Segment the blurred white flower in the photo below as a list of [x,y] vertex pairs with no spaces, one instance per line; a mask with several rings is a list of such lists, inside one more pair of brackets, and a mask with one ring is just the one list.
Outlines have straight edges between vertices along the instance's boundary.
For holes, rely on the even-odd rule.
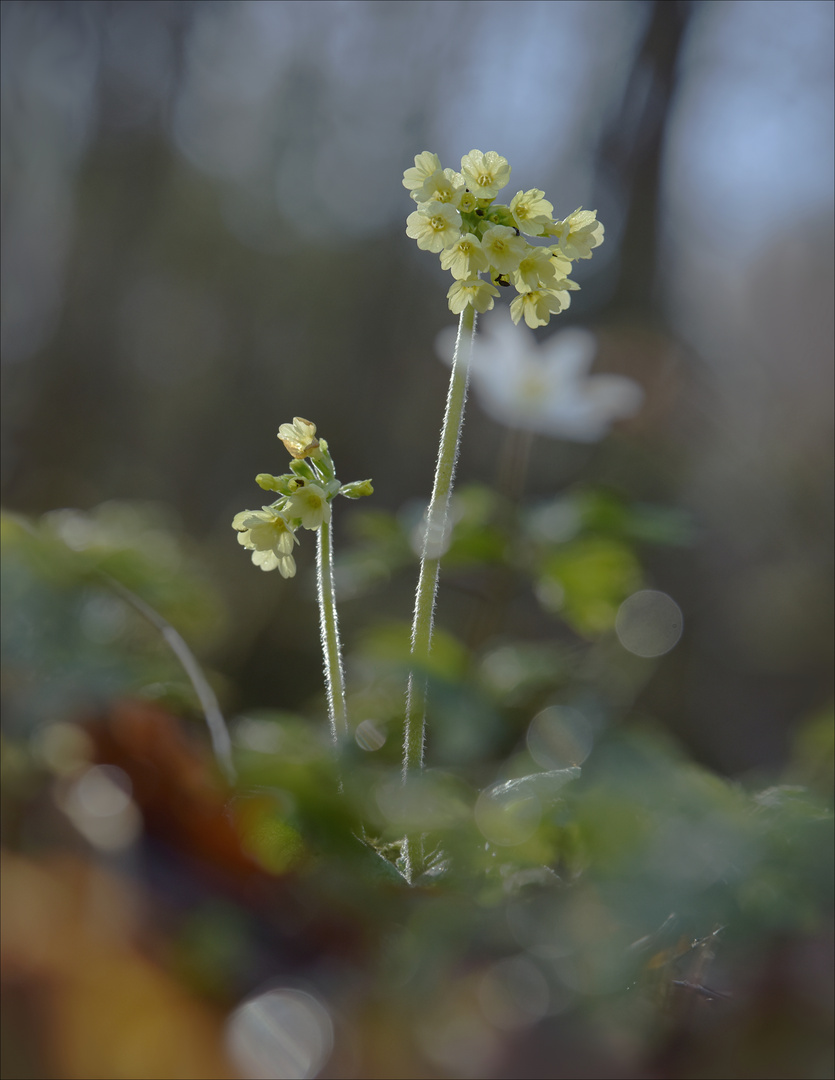
[[[534,334],[526,328],[509,323],[506,319],[492,319],[476,339],[471,365],[472,385],[482,407],[492,418],[505,425],[573,441],[594,442],[604,438],[614,421],[635,416],[643,401],[644,393],[635,381],[625,376],[588,373],[596,351],[596,337],[590,331],[574,328],[558,331],[542,345],[538,345]],[[437,341],[437,353],[446,363],[451,363],[456,331],[442,332]]]

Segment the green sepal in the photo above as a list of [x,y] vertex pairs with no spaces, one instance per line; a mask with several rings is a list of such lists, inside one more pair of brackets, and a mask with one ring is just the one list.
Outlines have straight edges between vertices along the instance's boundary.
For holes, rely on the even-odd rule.
[[501,204],[492,206],[485,214],[485,219],[494,225],[500,225],[510,227],[516,229],[518,234],[517,226],[509,207]]
[[290,464],[290,468],[294,474],[304,480],[314,482],[318,480],[319,478],[309,464],[303,459],[295,459]]
[[317,448],[311,452],[310,456],[320,474],[323,479],[328,480],[335,478],[335,467],[328,449],[328,445],[326,440],[320,439]]

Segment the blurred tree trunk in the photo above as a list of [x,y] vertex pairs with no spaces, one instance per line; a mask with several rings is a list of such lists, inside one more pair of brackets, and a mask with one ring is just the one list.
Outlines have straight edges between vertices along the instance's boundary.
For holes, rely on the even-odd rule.
[[648,316],[654,308],[660,186],[665,140],[677,78],[682,49],[694,10],[689,0],[654,0],[650,6],[645,37],[637,52],[619,110],[615,112],[601,139],[598,157],[598,175],[605,180],[610,176],[623,201],[624,228],[620,239],[620,261],[609,307],[616,318],[626,312]]

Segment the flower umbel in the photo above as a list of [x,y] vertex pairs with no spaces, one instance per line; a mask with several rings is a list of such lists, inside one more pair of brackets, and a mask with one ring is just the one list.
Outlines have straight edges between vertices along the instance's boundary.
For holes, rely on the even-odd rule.
[[277,476],[260,472],[255,480],[262,489],[277,493],[280,497],[259,511],[245,510],[235,515],[231,526],[238,532],[238,542],[252,553],[252,562],[265,571],[277,569],[284,578],[294,577],[296,570],[292,547],[299,542],[295,534],[300,527],[315,532],[331,522],[331,502],[338,493],[352,499],[373,493],[370,481],[359,481],[343,486],[334,476],[333,462],[325,439],[316,439],[316,425],[300,417],[294,417],[293,422],[280,425],[278,436],[291,456],[291,472]]
[[[494,289],[477,287],[482,273],[487,274],[492,285],[513,286],[518,294],[511,306],[511,316],[516,323],[523,317],[530,327],[546,325],[552,315],[569,307],[569,291],[580,287],[568,278],[572,261],[590,258],[593,250],[603,242],[604,230],[595,213],[580,208],[561,221],[553,219],[553,205],[540,189],[519,190],[507,205],[495,203],[497,195],[510,179],[511,165],[494,151],[473,150],[461,159],[461,172],[442,167],[438,156],[426,150],[415,157],[415,167],[405,170],[403,183],[419,206],[407,219],[407,235],[416,240],[420,248],[440,255],[441,266],[457,280],[447,293],[450,310],[457,314],[469,306],[482,313],[493,307]],[[533,244],[529,238],[557,238],[550,246]]]

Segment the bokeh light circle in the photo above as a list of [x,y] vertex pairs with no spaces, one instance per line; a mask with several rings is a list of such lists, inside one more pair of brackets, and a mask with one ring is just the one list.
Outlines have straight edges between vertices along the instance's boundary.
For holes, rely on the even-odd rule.
[[354,736],[356,742],[359,747],[367,752],[374,752],[382,748],[386,741],[386,733],[380,726],[370,719],[365,719],[359,723],[355,731]]
[[594,739],[591,725],[585,716],[576,709],[563,706],[550,706],[536,715],[530,723],[526,738],[528,749],[537,764],[548,770],[568,768],[581,765],[591,752]]
[[478,1001],[483,1015],[499,1030],[512,1031],[532,1025],[548,1013],[550,1002],[550,995],[547,981],[536,965],[523,954],[500,960],[485,972],[480,981],[478,989]]
[[642,590],[633,594],[622,603],[616,617],[615,629],[622,646],[635,655],[645,658],[658,657],[668,652],[678,643],[683,631],[683,616],[681,610],[674,600],[667,594],[656,590]]
[[496,784],[480,793],[474,808],[475,822],[482,835],[491,843],[501,846],[513,846],[526,842],[536,831],[542,818],[542,807],[539,798],[531,791],[508,790],[506,784]]
[[290,988],[276,988],[259,994],[242,1003],[228,1018],[226,1028],[227,1051],[245,1080],[310,1080],[318,1074],[330,1056],[333,1046],[333,1025],[330,1015],[322,1003],[308,993]]

